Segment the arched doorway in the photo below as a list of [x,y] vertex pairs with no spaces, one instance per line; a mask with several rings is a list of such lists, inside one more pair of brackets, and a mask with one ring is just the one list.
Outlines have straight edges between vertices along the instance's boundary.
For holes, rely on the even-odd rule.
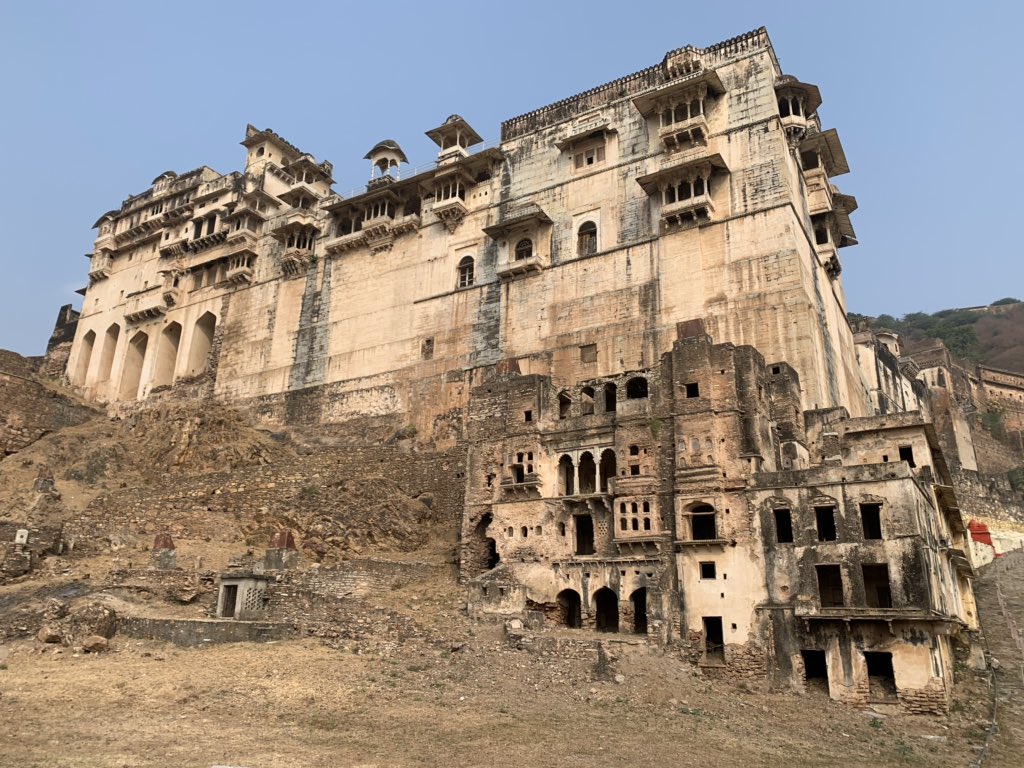
[[129,342],[128,349],[122,374],[119,394],[121,400],[133,400],[137,398],[143,365],[148,345],[148,335],[144,332],[138,332]]
[[192,337],[191,346],[189,352],[187,375],[191,377],[203,373],[208,367],[216,326],[216,317],[208,311],[196,322]]
[[76,366],[75,383],[80,385],[85,384],[95,345],[96,336],[95,332],[90,330],[83,336]]
[[566,627],[575,628],[580,628],[582,625],[582,617],[581,598],[578,592],[571,589],[567,589],[560,592],[557,596],[557,602],[559,607],[561,623]]
[[648,630],[647,617],[647,590],[645,586],[634,591],[630,597],[633,610],[633,633],[646,635]]
[[169,385],[173,383],[174,373],[182,331],[181,325],[176,322],[172,322],[164,328],[160,335],[159,340],[152,383],[154,387]]
[[569,455],[564,455],[560,458],[558,467],[559,489],[561,495],[568,496],[574,495],[574,482],[575,472],[572,459]]
[[104,382],[110,379],[116,350],[120,335],[120,326],[115,323],[108,327],[105,333],[104,338],[99,367],[97,373],[96,382]]
[[584,452],[579,459],[578,471],[579,481],[579,490],[580,494],[594,494],[596,491],[596,464],[593,455],[589,452]]
[[616,593],[607,587],[603,587],[594,594],[595,619],[596,629],[603,632],[619,632],[618,597]]
[[600,464],[600,490],[603,494],[608,491],[608,480],[616,476],[616,456],[614,450],[610,449],[606,449],[601,453]]

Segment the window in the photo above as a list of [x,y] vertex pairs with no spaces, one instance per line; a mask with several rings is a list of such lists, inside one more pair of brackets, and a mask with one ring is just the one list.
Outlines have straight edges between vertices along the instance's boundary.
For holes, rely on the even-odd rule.
[[817,565],[816,569],[820,601],[821,607],[842,607],[844,604],[843,585],[840,565]]
[[713,580],[717,578],[716,573],[716,564],[713,562],[699,562],[700,579],[705,580]]
[[458,288],[465,288],[473,286],[475,281],[474,259],[468,256],[461,259],[458,265]]
[[699,398],[699,387],[698,383],[687,383],[685,387],[686,398]]
[[595,554],[593,518],[589,515],[576,515],[574,517],[576,532],[576,546],[575,553],[579,555],[591,555]]
[[888,564],[862,564],[866,603],[868,607],[878,608],[893,608]]
[[533,418],[532,410],[524,410],[524,422],[528,423],[532,422]]
[[586,256],[596,253],[597,249],[597,225],[592,221],[586,221],[579,227],[577,235],[577,256]]
[[265,153],[265,148],[261,146],[257,149],[256,154],[257,157],[263,157]]
[[691,525],[692,539],[696,541],[708,541],[717,539],[718,535],[716,521],[716,513],[712,506],[704,504],[693,508],[691,515]]
[[434,351],[434,339],[431,337],[424,340],[421,345],[421,359],[428,360],[432,359]]
[[829,541],[833,541],[837,540],[837,532],[835,520],[835,508],[831,506],[826,507],[814,507],[819,542]]
[[595,406],[594,402],[595,392],[592,387],[584,387],[581,391],[581,415],[592,415],[595,411]]
[[882,539],[882,532],[880,514],[881,505],[864,503],[860,505],[860,510],[862,519],[863,535],[866,540],[878,540]]
[[616,401],[617,389],[615,383],[606,383],[604,386],[605,412],[616,412]]
[[794,540],[793,535],[791,513],[790,509],[780,508],[774,510],[775,525],[776,531],[776,541],[779,543],[792,543]]
[[570,418],[571,412],[572,400],[568,392],[564,391],[558,394],[559,418],[562,419]]
[[516,245],[514,251],[514,260],[519,261],[528,259],[533,256],[533,242],[528,238],[522,238]]
[[626,394],[628,399],[640,399],[648,397],[648,384],[646,379],[642,377],[636,377],[628,380],[626,387]]
[[574,169],[579,170],[603,163],[605,159],[605,148],[602,143],[601,145],[587,147],[577,151],[574,155]]
[[590,344],[586,345],[579,346],[580,356],[580,361],[586,363],[592,363],[597,361],[597,348],[596,344]]
[[914,459],[913,450],[911,446],[901,446],[898,448],[899,452],[899,457],[901,461],[906,461],[912,469],[916,466]]

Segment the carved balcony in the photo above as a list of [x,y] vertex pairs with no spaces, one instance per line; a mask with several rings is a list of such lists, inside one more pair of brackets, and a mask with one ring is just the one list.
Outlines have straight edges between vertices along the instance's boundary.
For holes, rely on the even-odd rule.
[[443,200],[435,201],[432,207],[432,211],[450,232],[454,232],[468,211],[468,207],[464,200],[457,196],[454,196]]
[[539,272],[543,270],[547,266],[547,260],[536,253],[529,257],[520,259],[503,257],[498,263],[496,271],[499,279],[511,279],[521,275]]
[[681,121],[666,125],[659,129],[659,136],[667,151],[671,152],[693,146],[703,146],[707,144],[710,131],[706,115],[702,113]]
[[306,248],[292,248],[285,251],[280,258],[281,267],[286,277],[294,277],[305,273],[313,262],[314,258],[312,249]]
[[837,190],[829,180],[826,170],[821,166],[803,171],[807,192],[809,213],[813,215],[833,211],[833,193]]
[[130,294],[126,297],[125,310],[125,320],[130,323],[135,323],[154,318],[166,313],[168,307],[162,286],[155,286]]
[[88,275],[91,282],[95,282],[109,277],[112,269],[112,258],[105,252],[95,254],[92,258],[90,268]]
[[661,212],[661,219],[663,228],[678,228],[694,226],[709,222],[714,214],[714,207],[711,197],[706,194],[696,195],[686,199],[663,205]]

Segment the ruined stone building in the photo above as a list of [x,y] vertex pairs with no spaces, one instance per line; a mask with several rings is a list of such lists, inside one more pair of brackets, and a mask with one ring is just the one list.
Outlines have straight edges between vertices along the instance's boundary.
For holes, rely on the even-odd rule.
[[439,147],[436,161],[413,171],[397,142],[383,140],[366,153],[372,178],[355,194],[337,194],[331,167],[270,131],[246,128],[244,170],[223,175],[207,167],[158,175],[150,188],[102,216],[66,376],[91,398],[118,406],[184,393],[249,405],[262,420],[327,425],[379,419],[414,430],[422,450],[467,450],[461,565],[475,613],[645,635],[720,673],[826,681],[833,697],[854,701],[892,697],[917,710],[943,707],[951,678],[951,636],[975,623],[968,547],[951,475],[927,411],[926,387],[884,334],[856,338],[847,318],[839,251],[857,243],[850,216],[858,205],[834,181],[849,170],[837,131],[822,124],[819,88],[784,73],[764,29],[705,48],[681,47],[646,69],[502,123],[500,141],[490,145],[458,114],[426,133]]

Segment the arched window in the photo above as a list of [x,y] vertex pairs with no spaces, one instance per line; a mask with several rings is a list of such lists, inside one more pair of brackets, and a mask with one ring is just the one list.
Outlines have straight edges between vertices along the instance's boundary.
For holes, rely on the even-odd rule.
[[465,288],[473,286],[475,281],[475,265],[472,257],[466,256],[461,259],[458,265],[458,288]]
[[577,235],[577,256],[583,256],[590,255],[597,252],[597,225],[592,221],[586,221],[579,227]]
[[595,395],[595,390],[591,387],[584,387],[581,391],[581,411],[582,415],[592,415],[595,411],[594,401]]
[[605,409],[606,413],[616,411],[616,394],[617,396],[616,385],[610,382],[604,385]]
[[265,148],[263,147],[259,147],[256,152],[256,156],[259,157],[263,157],[265,153]]
[[627,399],[640,399],[648,397],[648,383],[646,379],[642,377],[634,377],[627,382],[626,389]]
[[514,257],[516,261],[530,259],[533,255],[533,242],[528,238],[523,238],[516,244],[514,252]]

